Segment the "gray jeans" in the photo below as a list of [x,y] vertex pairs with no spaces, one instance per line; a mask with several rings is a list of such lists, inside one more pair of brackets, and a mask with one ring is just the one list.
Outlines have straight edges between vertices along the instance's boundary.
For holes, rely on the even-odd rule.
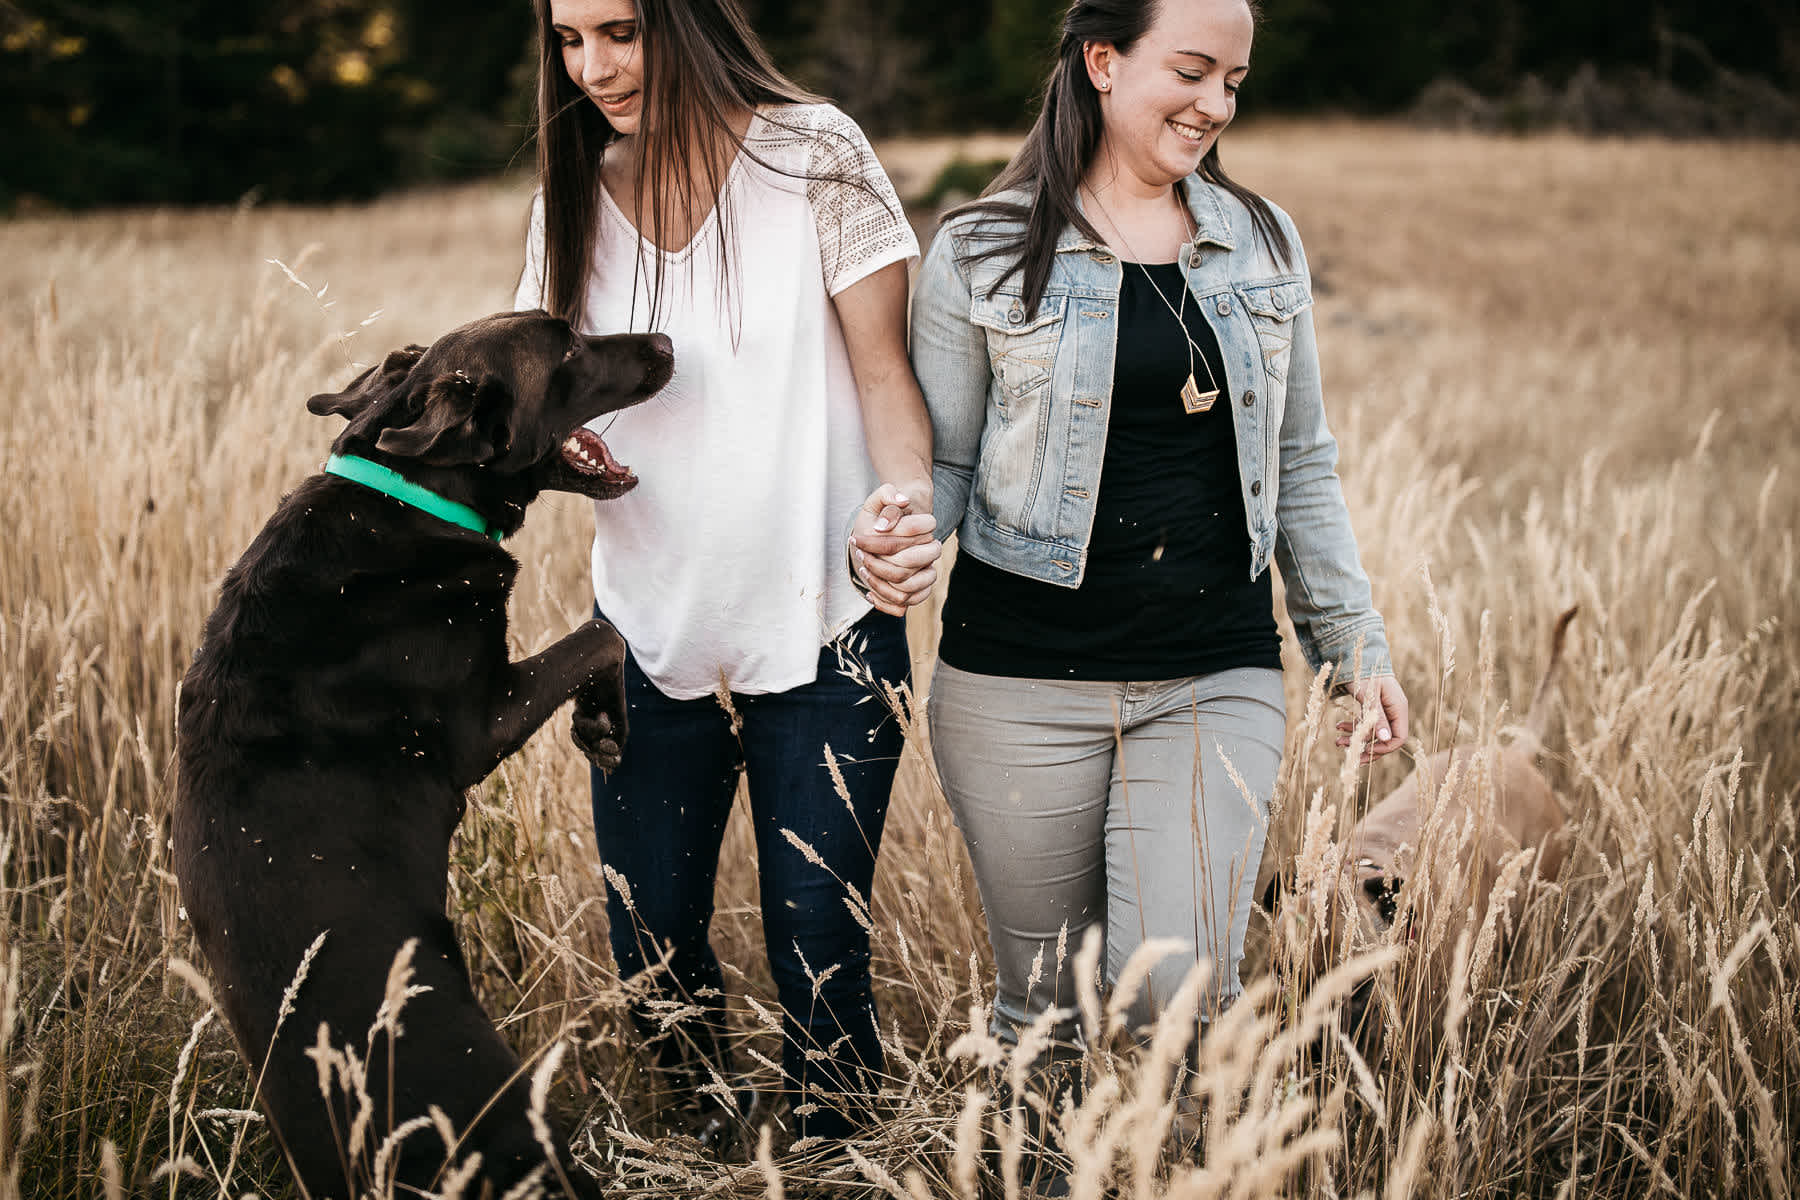
[[[927,707],[932,748],[946,794],[972,858],[997,968],[994,1033],[1007,1041],[1046,1008],[1074,1009],[1073,957],[1089,927],[1099,924],[1105,937],[1105,982],[1112,986],[1134,950],[1150,938],[1177,938],[1214,965],[1212,981],[1200,1005],[1203,1019],[1215,1015],[1241,991],[1238,975],[1255,880],[1264,845],[1268,804],[1283,750],[1285,711],[1281,673],[1267,668],[1236,669],[1194,678],[1132,683],[1061,681],[977,675],[938,662]],[[1150,1024],[1193,966],[1194,957],[1174,956],[1158,962],[1127,1015],[1133,1029]],[[1073,1042],[1078,1026],[1072,1017],[1057,1024],[1057,1041]],[[1057,971],[1057,942],[1066,922],[1069,962]],[[1030,982],[1041,951],[1041,979]],[[1245,787],[1231,779],[1227,759]]]

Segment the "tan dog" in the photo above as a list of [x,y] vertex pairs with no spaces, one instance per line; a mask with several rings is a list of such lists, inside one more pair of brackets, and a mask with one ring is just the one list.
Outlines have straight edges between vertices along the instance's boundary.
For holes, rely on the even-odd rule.
[[[1549,659],[1517,739],[1498,750],[1463,744],[1421,760],[1411,775],[1367,812],[1350,831],[1343,859],[1346,888],[1330,883],[1293,892],[1282,907],[1289,929],[1289,947],[1321,971],[1347,939],[1370,942],[1386,934],[1398,919],[1408,921],[1407,940],[1420,939],[1419,919],[1428,922],[1432,946],[1454,946],[1463,924],[1474,934],[1482,928],[1497,883],[1509,908],[1507,928],[1512,928],[1524,904],[1523,881],[1533,875],[1546,881],[1557,877],[1565,857],[1563,813],[1538,763],[1548,723],[1548,700],[1568,625],[1578,611],[1573,607],[1560,615],[1553,632]],[[1329,898],[1346,894],[1354,908],[1353,920],[1315,919],[1321,903],[1334,914],[1342,909]],[[1411,879],[1414,889],[1402,907],[1402,890]],[[1521,850],[1533,850],[1536,860],[1520,859]]]
[[[1431,755],[1357,823],[1349,840],[1355,892],[1373,930],[1384,931],[1395,919],[1395,895],[1422,859],[1429,865],[1432,853],[1454,852],[1466,891],[1472,924],[1479,927],[1503,867],[1523,849],[1536,849],[1535,873],[1544,880],[1556,878],[1566,853],[1560,834],[1565,818],[1538,764],[1548,723],[1548,699],[1568,626],[1578,611],[1572,607],[1560,616],[1553,631],[1549,658],[1518,738],[1490,755],[1480,747],[1460,746]],[[1422,825],[1435,811],[1444,846],[1422,845]],[[1491,771],[1491,787],[1472,786],[1478,771]],[[1515,918],[1522,898],[1515,888],[1511,897]],[[1434,900],[1454,903],[1457,898],[1438,894]]]

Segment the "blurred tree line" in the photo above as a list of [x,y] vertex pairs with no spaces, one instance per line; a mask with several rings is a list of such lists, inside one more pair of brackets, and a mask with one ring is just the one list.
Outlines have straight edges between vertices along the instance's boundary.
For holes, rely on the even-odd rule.
[[0,198],[31,192],[59,204],[237,201],[247,195],[300,201],[365,196],[399,183],[492,170],[521,144],[518,105],[531,26],[530,6],[461,0],[0,0]]
[[[530,160],[533,20],[522,0],[0,0],[0,206],[30,194],[57,205],[352,199],[402,184],[486,173]],[[1800,92],[1800,0],[1479,0],[1465,4],[1431,0],[1264,0],[1266,15],[1241,113],[1333,109],[1379,114],[1403,108],[1431,81],[1448,76],[1492,94],[1531,74],[1556,82],[1583,67],[1644,72],[1670,85],[1701,87],[1721,69],[1766,80],[1790,98]],[[1020,126],[1029,120],[1035,91],[1054,47],[1063,0],[746,0],[756,22],[784,67],[846,108],[874,133]]]

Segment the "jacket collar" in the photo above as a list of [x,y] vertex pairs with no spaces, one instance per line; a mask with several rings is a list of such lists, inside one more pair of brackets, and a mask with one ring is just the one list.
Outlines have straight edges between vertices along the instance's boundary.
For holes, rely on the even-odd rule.
[[1189,210],[1195,222],[1196,232],[1194,244],[1211,244],[1227,251],[1235,250],[1235,246],[1230,219],[1220,198],[1220,189],[1204,181],[1197,172],[1188,177],[1185,182]]
[[[1211,244],[1228,252],[1236,248],[1228,215],[1219,197],[1219,189],[1204,181],[1196,171],[1184,180],[1188,206],[1196,231],[1192,245]],[[1061,231],[1056,246],[1057,253],[1095,250],[1101,248],[1072,225]]]

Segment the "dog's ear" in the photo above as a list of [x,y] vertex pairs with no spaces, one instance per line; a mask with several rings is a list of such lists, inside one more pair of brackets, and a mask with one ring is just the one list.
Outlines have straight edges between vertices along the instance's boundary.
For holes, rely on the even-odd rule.
[[375,443],[380,450],[436,466],[489,462],[496,454],[496,435],[492,420],[502,389],[490,382],[480,384],[460,371],[433,379],[424,392],[423,400],[409,399],[408,409],[415,414],[409,424],[382,429]]
[[388,354],[382,363],[363,372],[339,392],[314,394],[307,402],[307,409],[316,416],[337,415],[353,421],[363,414],[377,401],[388,397],[403,381],[425,352],[425,347],[415,344]]

